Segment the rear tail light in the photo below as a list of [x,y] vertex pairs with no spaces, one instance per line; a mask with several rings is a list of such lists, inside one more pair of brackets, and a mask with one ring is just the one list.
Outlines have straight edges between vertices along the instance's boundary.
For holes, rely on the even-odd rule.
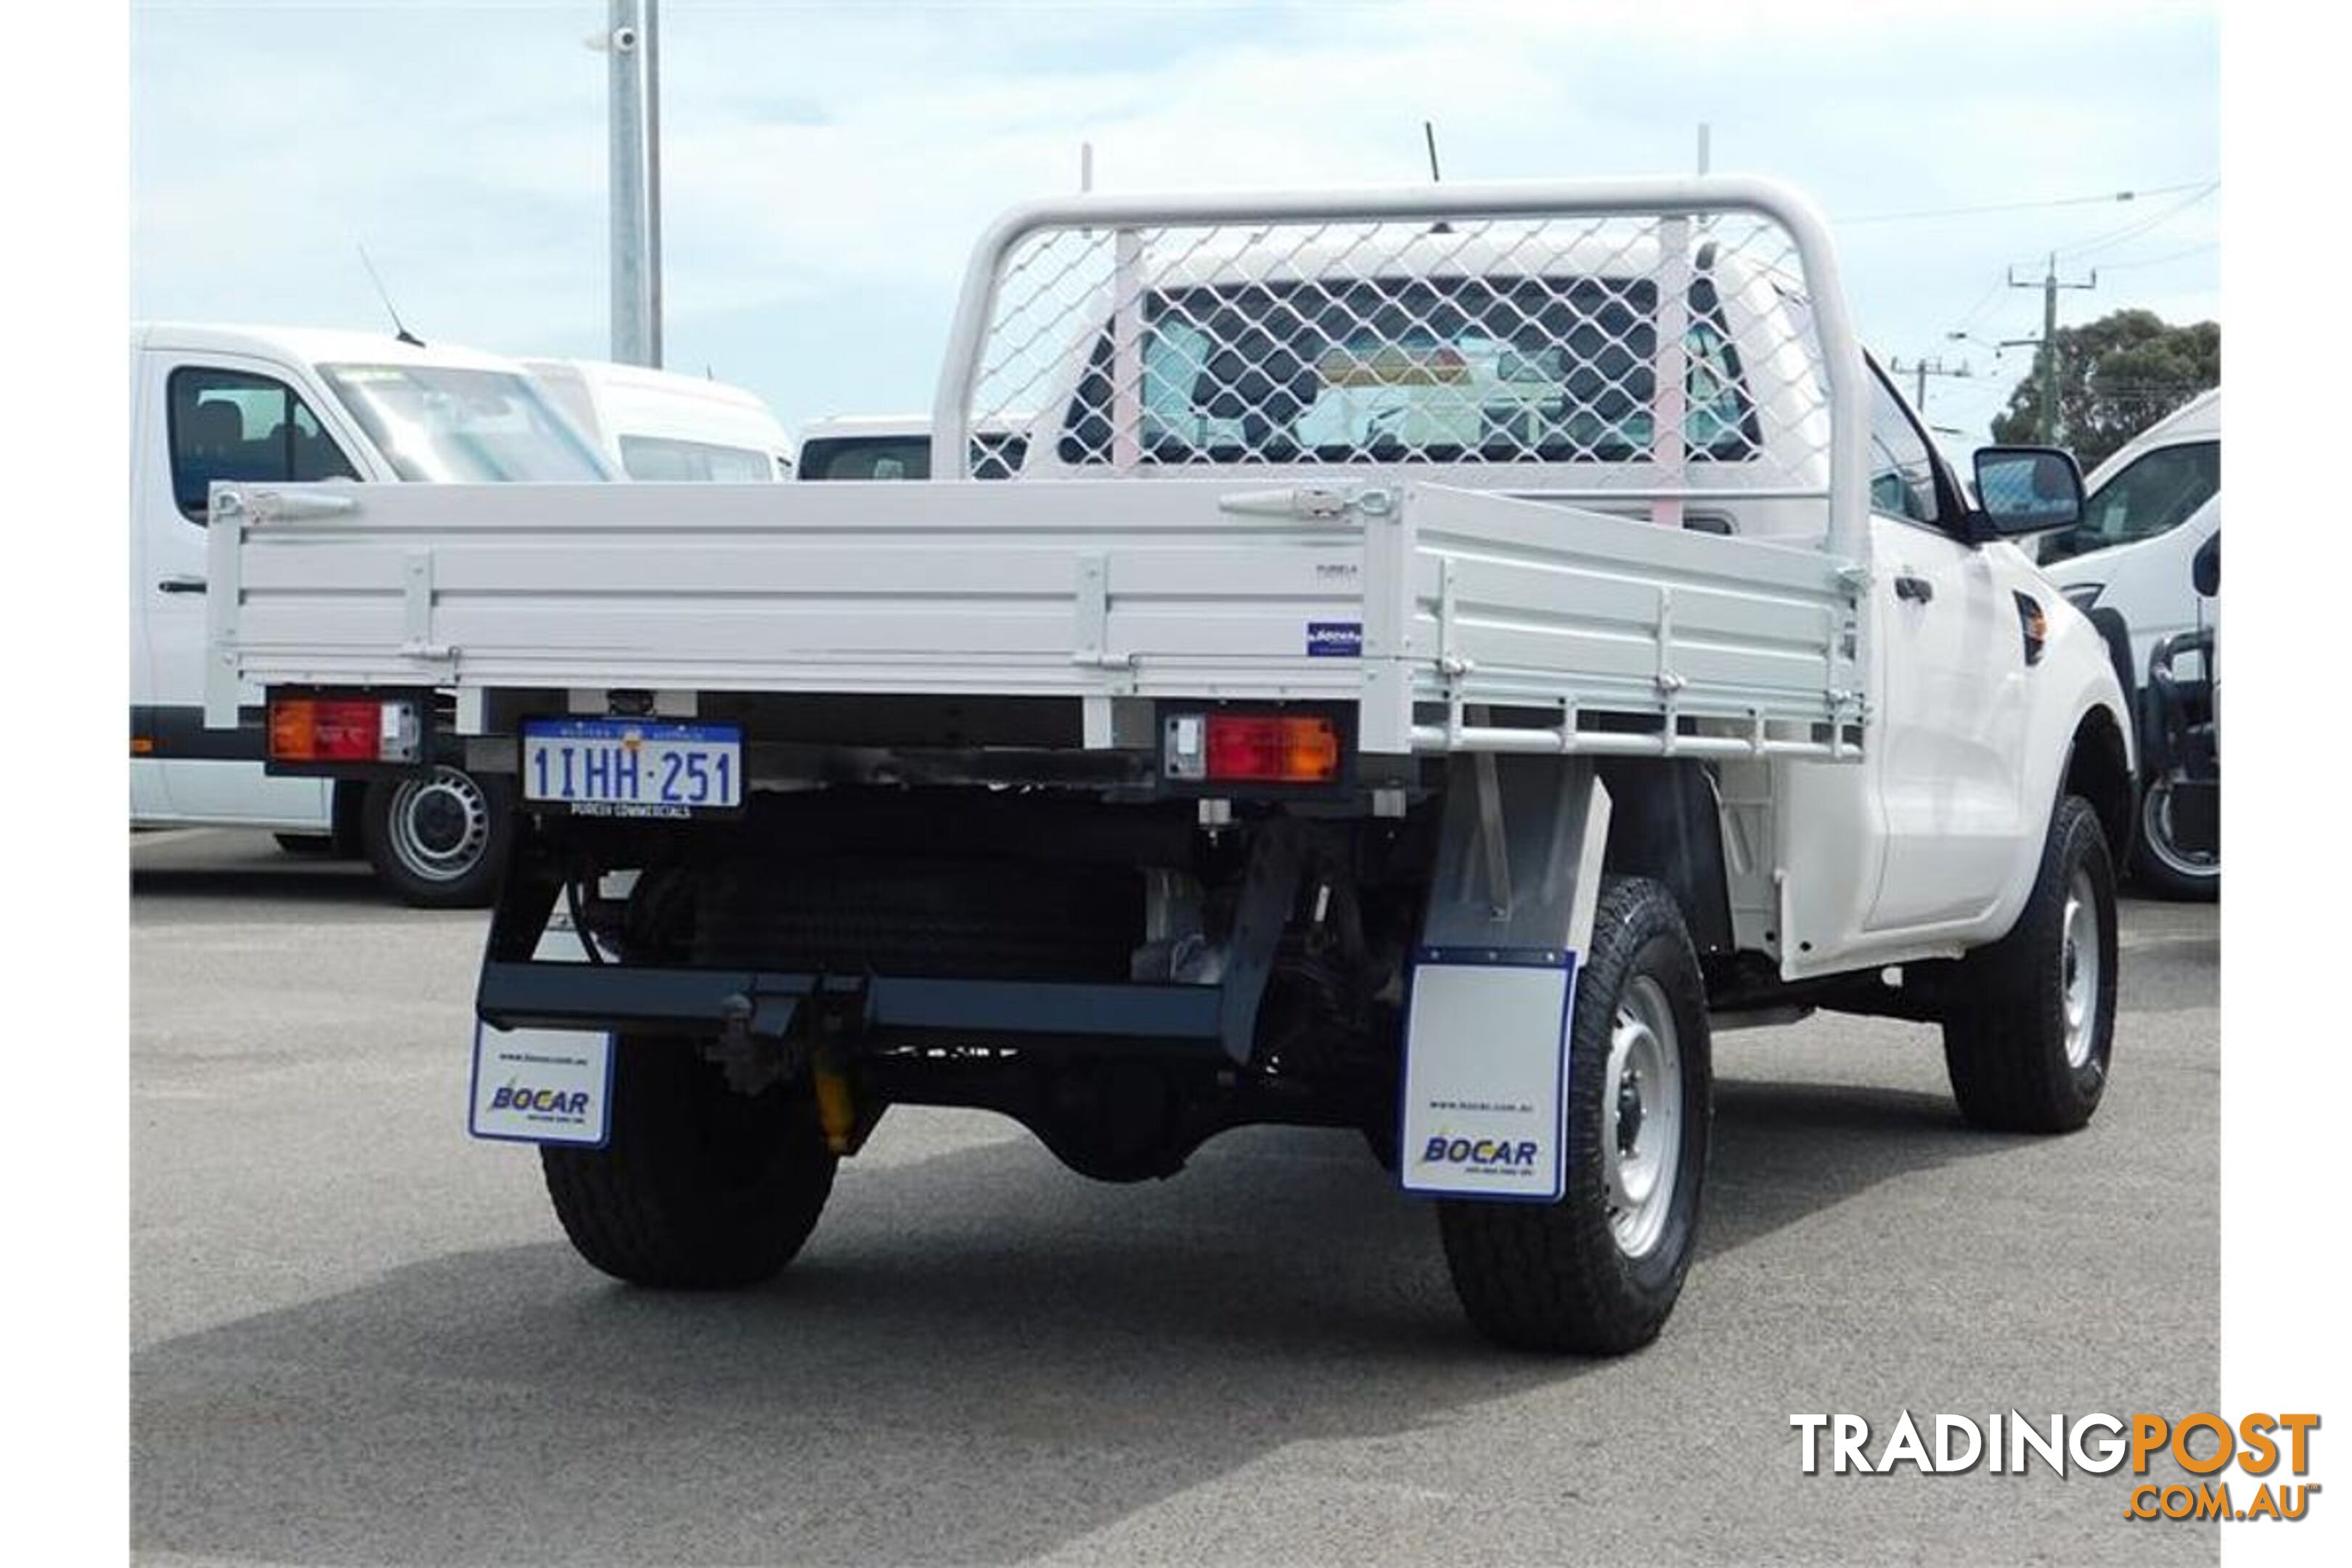
[[312,698],[273,698],[268,709],[268,755],[272,761],[327,763],[414,763],[421,754],[421,727],[416,701],[411,699]]
[[1340,747],[1337,726],[1329,718],[1215,713],[1169,718],[1164,730],[1163,771],[1170,779],[1208,782],[1317,784],[1335,782],[1339,778]]

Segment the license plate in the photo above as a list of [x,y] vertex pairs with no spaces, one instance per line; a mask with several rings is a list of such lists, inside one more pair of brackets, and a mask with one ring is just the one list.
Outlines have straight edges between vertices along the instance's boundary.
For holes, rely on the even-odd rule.
[[522,731],[522,794],[528,802],[566,805],[577,815],[678,816],[740,807],[743,789],[742,733],[739,725],[628,719],[525,720]]

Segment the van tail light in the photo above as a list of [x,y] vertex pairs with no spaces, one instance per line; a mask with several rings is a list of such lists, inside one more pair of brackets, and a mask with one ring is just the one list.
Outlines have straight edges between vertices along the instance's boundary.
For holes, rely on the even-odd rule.
[[1204,715],[1178,715],[1168,720],[1164,729],[1163,772],[1170,779],[1221,783],[1328,784],[1340,777],[1340,743],[1336,723],[1326,717],[1213,713]]
[[333,763],[414,763],[421,756],[421,725],[416,700],[409,699],[298,697],[271,699],[268,709],[268,756],[272,762]]

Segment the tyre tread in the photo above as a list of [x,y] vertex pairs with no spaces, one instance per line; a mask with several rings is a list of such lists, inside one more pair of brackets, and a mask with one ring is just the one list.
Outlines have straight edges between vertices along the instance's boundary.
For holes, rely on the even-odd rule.
[[689,1100],[703,1066],[688,1042],[621,1040],[611,1139],[602,1150],[543,1145],[543,1177],[557,1216],[576,1251],[593,1267],[618,1279],[650,1287],[688,1289],[729,1289],[755,1284],[773,1276],[797,1255],[817,1222],[832,1186],[835,1164],[811,1117],[799,1117],[782,1134],[792,1142],[772,1178],[751,1198],[698,1193],[687,1176],[699,1154]]
[[2001,940],[1969,952],[1960,963],[1943,1026],[1948,1073],[1956,1100],[1969,1121],[1990,1130],[2031,1132],[2071,1131],[2087,1123],[2105,1089],[2107,1045],[2095,1043],[2092,1086],[2065,1060],[2063,1000],[2047,972],[2061,940],[2065,891],[2078,859],[2088,858],[2095,890],[2104,894],[2103,950],[2106,1040],[2112,1039],[2116,977],[2114,875],[2103,828],[2088,801],[2066,795],[2054,814],[2032,889],[2016,923]]

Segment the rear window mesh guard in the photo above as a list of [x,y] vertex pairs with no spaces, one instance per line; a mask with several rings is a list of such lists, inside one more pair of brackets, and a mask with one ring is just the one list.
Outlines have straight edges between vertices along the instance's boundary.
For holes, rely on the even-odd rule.
[[[999,223],[974,258],[935,413],[940,451],[960,456],[966,428],[1025,428],[1045,465],[1091,477],[1220,465],[1549,465],[1547,489],[1624,498],[1832,497],[1839,431],[1866,433],[1866,419],[1834,416],[1841,397],[1860,394],[1862,371],[1820,221],[1800,198],[1763,181],[1723,178],[1217,198],[1077,198],[1018,209]],[[1860,511],[1850,500],[1830,542],[1858,542]]]

